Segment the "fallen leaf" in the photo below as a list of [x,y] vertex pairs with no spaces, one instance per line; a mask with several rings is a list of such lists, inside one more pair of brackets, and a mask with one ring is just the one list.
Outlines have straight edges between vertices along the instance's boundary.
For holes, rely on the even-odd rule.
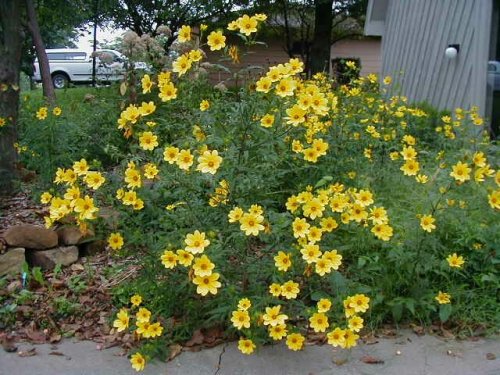
[[56,351],[51,351],[53,352],[49,352],[49,355],[62,356],[64,356],[64,354],[60,352]]
[[496,355],[492,353],[487,353],[486,355],[486,359],[489,360],[494,360],[496,359]]
[[70,267],[72,271],[83,271],[85,269],[83,265],[79,263],[75,263],[70,266]]
[[5,352],[16,352],[17,350],[17,346],[16,346],[13,338],[6,336],[1,336],[0,339],[1,344]]
[[60,341],[62,337],[61,338],[61,334],[55,333],[53,333],[50,337],[49,342],[52,343],[56,343]]
[[17,353],[19,357],[29,357],[33,356],[37,354],[36,349],[37,348],[33,348],[25,351],[18,351]]
[[32,324],[25,331],[26,335],[33,343],[42,344],[46,342],[46,335],[42,332],[34,329]]
[[360,358],[361,361],[367,364],[383,364],[384,362],[384,361],[378,358],[371,356],[367,355]]
[[186,347],[191,347],[195,345],[199,345],[203,343],[204,339],[204,336],[201,330],[195,330],[190,340],[188,340],[185,344]]
[[425,330],[424,327],[416,325],[415,324],[412,328],[414,333],[418,335],[419,336],[423,336],[425,334]]
[[171,361],[172,360],[179,355],[182,351],[182,346],[178,344],[174,344],[169,346],[169,355],[167,359],[167,361]]

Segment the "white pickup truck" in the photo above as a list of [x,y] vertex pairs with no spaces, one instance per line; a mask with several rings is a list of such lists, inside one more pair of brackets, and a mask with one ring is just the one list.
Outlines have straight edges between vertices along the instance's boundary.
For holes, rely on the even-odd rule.
[[[83,50],[73,49],[47,49],[46,52],[48,57],[51,77],[55,88],[62,88],[67,87],[68,83],[88,83],[92,81],[92,73],[93,61],[92,54]],[[120,80],[123,78],[126,58],[120,52],[113,50],[98,50],[95,52],[96,58],[96,79],[99,81],[105,81],[107,82]],[[34,64],[34,74],[33,79],[37,82],[41,81],[40,69],[37,58]],[[148,69],[145,63],[135,63],[135,69]]]

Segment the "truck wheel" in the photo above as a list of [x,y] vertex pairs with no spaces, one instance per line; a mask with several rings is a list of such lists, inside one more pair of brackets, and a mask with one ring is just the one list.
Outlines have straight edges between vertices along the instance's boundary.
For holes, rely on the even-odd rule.
[[52,80],[53,84],[56,89],[60,89],[64,88],[68,86],[69,80],[68,78],[65,74],[61,73],[57,73],[52,76]]

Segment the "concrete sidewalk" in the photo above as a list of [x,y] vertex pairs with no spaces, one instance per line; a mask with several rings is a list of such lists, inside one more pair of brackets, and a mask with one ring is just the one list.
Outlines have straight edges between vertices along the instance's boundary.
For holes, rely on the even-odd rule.
[[[242,355],[238,350],[235,342],[199,352],[184,352],[168,364],[157,361],[148,363],[143,374],[154,375],[323,375],[331,374],[340,375],[424,375],[500,375],[500,338],[461,341],[449,340],[427,335],[420,337],[409,331],[400,331],[398,337],[393,339],[378,339],[377,343],[360,345],[349,352],[333,349],[330,345],[318,346],[307,346],[302,352],[292,352],[282,345],[264,347],[251,356]],[[97,350],[97,344],[89,341],[77,342],[66,340],[57,345],[57,349],[50,345],[35,345],[37,355],[29,357],[20,357],[15,353],[0,352],[0,375],[124,375],[137,373],[131,368],[127,358],[119,355],[120,348]],[[361,359],[367,355],[384,362],[379,364],[366,364]],[[34,346],[20,345],[18,350],[27,350]],[[56,351],[58,355],[48,354]]]

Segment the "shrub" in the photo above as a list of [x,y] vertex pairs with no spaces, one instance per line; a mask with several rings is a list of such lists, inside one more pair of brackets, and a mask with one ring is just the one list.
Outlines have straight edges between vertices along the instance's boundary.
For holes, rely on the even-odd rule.
[[[121,307],[113,326],[119,331],[131,330],[144,341],[141,351],[132,357],[133,367],[142,370],[145,358],[164,351],[167,344],[188,339],[195,329],[223,326],[228,337],[240,336],[239,347],[244,354],[252,353],[256,345],[285,338],[290,350],[301,349],[307,332],[325,333],[329,344],[346,348],[353,347],[364,324],[374,327],[385,321],[445,322],[453,316],[456,323],[496,325],[494,298],[499,288],[495,268],[498,263],[498,221],[500,173],[494,169],[497,159],[484,139],[478,109],[457,109],[440,119],[432,142],[422,142],[417,135],[429,128],[427,112],[400,96],[386,97],[390,78],[379,88],[378,77],[370,75],[337,88],[321,73],[308,80],[300,77],[302,63],[295,59],[272,68],[252,86],[226,91],[211,89],[200,79],[198,53],[190,51],[173,61],[173,70],[143,77],[141,104],[131,104],[121,112],[117,125],[128,142],[128,155],[112,172],[97,171],[82,159],[57,170],[55,181],[61,193],[41,196],[50,206],[49,226],[68,215],[74,216],[84,231],[90,224],[108,233],[109,248],[117,255],[135,253],[143,265],[141,276],[118,291],[117,302]],[[105,222],[99,215],[99,207],[107,207],[119,213],[120,221]],[[212,31],[207,38],[211,49],[224,48],[221,35]],[[251,45],[253,36],[240,30],[242,36]],[[482,311],[471,319],[472,309]],[[230,28],[240,29],[241,19]]]

